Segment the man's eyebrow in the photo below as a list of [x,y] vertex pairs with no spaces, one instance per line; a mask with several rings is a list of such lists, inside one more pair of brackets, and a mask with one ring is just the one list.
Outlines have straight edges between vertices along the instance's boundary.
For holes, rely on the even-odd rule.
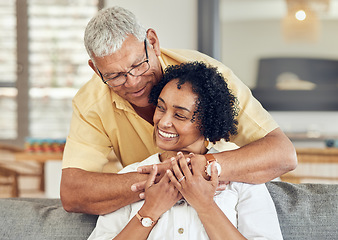
[[116,72],[112,73],[106,73],[102,75],[107,78],[108,77],[112,75],[118,75],[121,73],[119,72]]
[[[132,65],[131,65],[129,70],[128,71],[132,68],[137,65],[143,61],[144,55],[141,56],[140,54],[140,57],[136,59]],[[110,73],[106,73],[102,75],[106,78],[112,75],[118,75],[122,73],[126,73],[124,72],[108,72]]]
[[145,57],[145,53],[141,55],[134,61],[135,62],[131,65],[134,66],[142,62]]

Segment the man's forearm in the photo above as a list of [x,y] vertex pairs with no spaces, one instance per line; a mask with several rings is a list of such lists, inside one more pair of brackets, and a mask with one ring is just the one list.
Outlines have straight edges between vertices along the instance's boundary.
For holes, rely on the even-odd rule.
[[279,128],[268,134],[263,138],[236,150],[214,154],[221,164],[222,166],[222,172],[220,178],[221,180],[251,183],[264,183],[273,179],[295,168],[297,164],[297,159],[295,150],[293,144]]
[[79,212],[91,214],[106,214],[137,201],[140,200],[138,193],[132,192],[130,188],[133,183],[142,181],[147,179],[147,174],[129,173],[124,174],[102,173],[90,172],[75,168],[67,168],[62,170],[61,189],[60,193],[63,206],[67,212]]

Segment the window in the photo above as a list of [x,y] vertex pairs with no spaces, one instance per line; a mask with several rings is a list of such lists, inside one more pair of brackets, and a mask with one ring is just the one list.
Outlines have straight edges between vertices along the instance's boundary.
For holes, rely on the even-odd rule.
[[87,65],[88,56],[83,43],[83,35],[85,27],[90,19],[97,11],[104,1],[94,0],[21,0],[19,1],[1,1],[1,22],[0,49],[3,54],[0,57],[1,64],[0,89],[0,109],[2,113],[0,119],[1,128],[0,135],[0,140],[22,145],[26,137],[43,138],[65,138],[68,133],[71,115],[71,100],[79,88],[90,79],[93,72]]
[[15,86],[16,80],[16,41],[16,34],[15,1],[1,1],[0,4],[0,70],[0,112],[1,110],[0,119],[0,139],[15,139],[17,136],[17,104],[16,102],[17,90]]

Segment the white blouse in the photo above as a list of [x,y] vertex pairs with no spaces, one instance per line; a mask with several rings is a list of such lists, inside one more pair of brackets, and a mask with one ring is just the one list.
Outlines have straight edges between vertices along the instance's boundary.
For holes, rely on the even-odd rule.
[[[241,233],[245,237],[252,240],[271,239],[276,240],[283,239],[280,228],[275,207],[270,195],[264,184],[255,185],[235,182],[231,182],[226,189],[214,197],[214,200],[230,221]],[[196,211],[184,200],[180,200],[170,209],[162,215],[150,233],[147,239],[161,240],[165,239],[176,240],[184,239],[195,240],[204,240],[209,239]],[[105,215],[99,216],[96,226],[89,238],[90,240],[113,239],[127,224],[135,215],[143,205],[144,200],[142,200]],[[135,163],[128,166],[121,170],[120,173],[133,172],[140,166],[160,163],[158,154],[154,154],[140,163]]]

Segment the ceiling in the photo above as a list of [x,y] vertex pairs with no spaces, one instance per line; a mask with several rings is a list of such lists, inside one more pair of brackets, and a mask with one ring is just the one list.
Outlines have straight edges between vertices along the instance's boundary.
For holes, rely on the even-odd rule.
[[[226,22],[233,21],[263,20],[282,19],[286,14],[287,10],[286,1],[284,0],[220,0],[220,16],[221,20]],[[338,19],[338,0],[331,0],[330,5],[329,11],[326,13],[321,13],[318,18],[325,19]]]

